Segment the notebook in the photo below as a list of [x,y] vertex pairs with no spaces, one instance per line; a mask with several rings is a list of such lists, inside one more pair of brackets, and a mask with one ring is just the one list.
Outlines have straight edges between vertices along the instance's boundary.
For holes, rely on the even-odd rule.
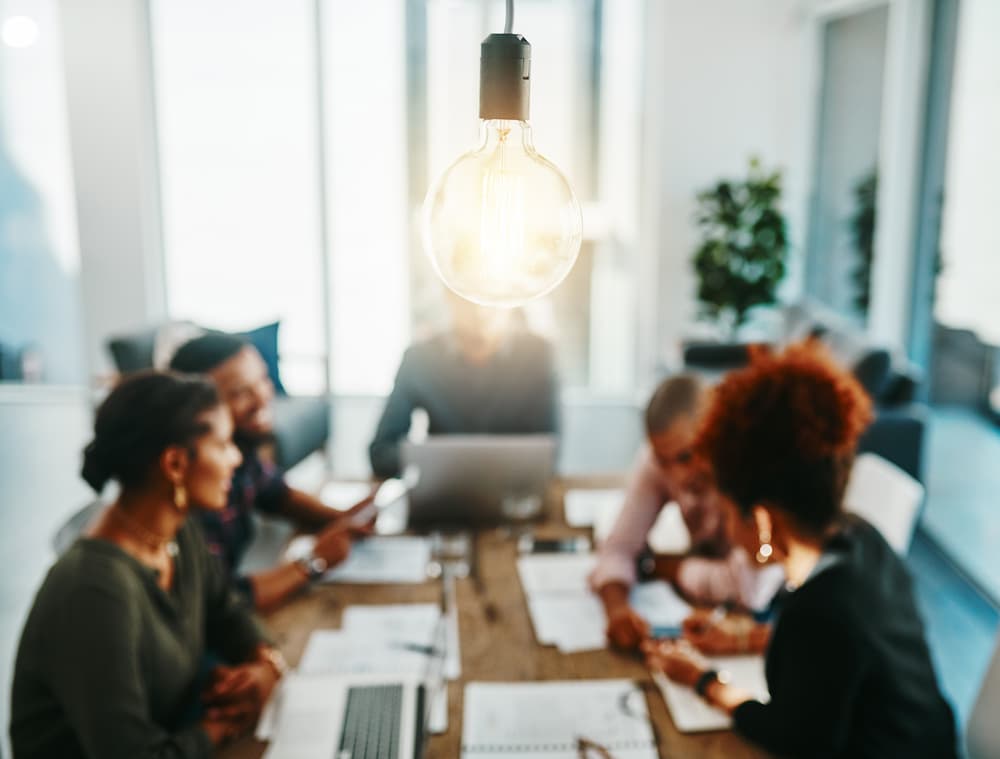
[[[730,729],[732,719],[725,713],[711,706],[691,689],[673,682],[661,673],[653,672],[653,678],[660,690],[675,726],[680,732],[698,732]],[[766,703],[769,697],[764,670],[764,661],[762,656],[734,656],[730,657],[714,657],[709,659],[711,666],[717,670],[727,672],[731,678],[731,684],[747,691],[756,699]]]
[[644,692],[631,680],[578,680],[568,681],[501,683],[469,683],[465,690],[461,759],[495,759],[499,756],[538,759],[580,759],[582,742],[592,748],[601,747],[616,759],[657,759],[658,751],[650,722]]

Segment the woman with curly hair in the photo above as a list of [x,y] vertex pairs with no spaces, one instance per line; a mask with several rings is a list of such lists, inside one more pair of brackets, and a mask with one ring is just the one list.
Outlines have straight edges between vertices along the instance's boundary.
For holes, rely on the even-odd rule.
[[728,376],[717,388],[697,436],[696,449],[711,465],[717,486],[726,500],[733,535],[741,535],[758,563],[781,562],[788,578],[788,591],[780,605],[766,654],[766,674],[771,702],[763,704],[727,682],[725,675],[708,668],[692,647],[684,643],[650,642],[644,647],[650,666],[689,686],[711,704],[731,714],[736,731],[778,755],[798,757],[932,757],[939,759],[957,756],[954,716],[938,688],[907,568],[874,527],[858,517],[844,514],[842,501],[858,438],[872,417],[870,401],[858,383],[830,360],[817,343],[793,344],[781,354],[756,353],[749,367]]

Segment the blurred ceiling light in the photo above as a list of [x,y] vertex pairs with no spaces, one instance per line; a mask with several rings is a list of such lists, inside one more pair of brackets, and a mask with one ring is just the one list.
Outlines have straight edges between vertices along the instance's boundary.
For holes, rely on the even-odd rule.
[[5,45],[14,48],[28,48],[36,42],[39,34],[38,25],[34,19],[24,16],[12,16],[4,21],[0,34]]
[[480,95],[480,144],[454,161],[429,188],[424,204],[423,235],[425,249],[441,279],[452,291],[469,300],[486,306],[515,307],[548,293],[564,280],[578,257],[582,234],[581,208],[569,183],[557,167],[534,149],[529,121],[531,46],[523,36],[512,33],[514,0],[507,0],[505,33],[489,35],[481,46]]

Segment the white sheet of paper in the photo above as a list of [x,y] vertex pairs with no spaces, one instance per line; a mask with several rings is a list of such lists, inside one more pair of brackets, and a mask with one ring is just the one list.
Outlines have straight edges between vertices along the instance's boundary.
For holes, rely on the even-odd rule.
[[333,718],[343,710],[344,691],[334,686],[330,677],[305,676],[290,673],[284,680],[270,745],[263,759],[298,759],[316,756],[333,756],[338,742],[337,727],[339,720]]
[[397,537],[371,537],[354,544],[347,560],[325,574],[323,582],[415,584],[427,581],[426,570],[431,557],[431,544],[429,538],[401,536]]
[[[709,705],[689,688],[673,682],[661,673],[654,673],[653,678],[660,690],[675,725],[680,732],[698,732],[730,729],[732,719],[723,712]],[[741,656],[737,657],[716,657],[709,659],[714,669],[728,671],[732,684],[747,691],[759,701],[767,702],[769,697],[764,670],[764,661],[762,656]]]
[[564,512],[567,523],[573,527],[589,527],[594,525],[597,517],[605,511],[620,509],[625,496],[625,491],[621,489],[570,489],[565,493],[564,502]]
[[650,723],[644,693],[630,680],[578,680],[525,683],[471,683],[466,685],[465,693],[461,757],[465,759],[491,758],[500,755],[525,759],[579,759],[577,739],[584,738],[604,746],[615,759],[656,759],[658,752]]
[[[394,605],[352,606],[345,610],[342,622],[343,630],[357,637],[368,639],[381,639],[393,641],[402,641],[432,646],[441,612],[436,604],[399,604]],[[445,633],[446,659],[444,665],[444,677],[453,681],[461,676],[461,661],[457,614],[449,614],[445,621]]]
[[[573,592],[537,594],[528,598],[529,612],[539,643],[555,645],[563,654],[606,648],[606,619],[603,607],[597,596],[584,589]],[[630,595],[630,603],[654,627],[679,627],[692,609],[664,581],[635,585]]]
[[338,510],[345,511],[369,495],[372,490],[372,484],[365,482],[332,481],[325,484],[320,491],[319,498],[325,505]]
[[590,553],[570,554],[531,554],[520,557],[517,562],[518,571],[525,594],[530,597],[543,593],[576,592],[587,589],[587,578],[596,563],[596,556]]
[[397,643],[376,639],[368,640],[344,630],[315,630],[310,636],[298,668],[302,674],[334,674],[338,675],[355,674],[393,674],[421,676],[426,672],[428,664],[427,654],[405,648],[402,642]]

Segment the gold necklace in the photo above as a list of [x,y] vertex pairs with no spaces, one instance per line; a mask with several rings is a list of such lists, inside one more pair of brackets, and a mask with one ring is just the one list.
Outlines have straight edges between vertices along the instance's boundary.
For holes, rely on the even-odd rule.
[[121,527],[133,537],[149,549],[155,551],[165,547],[168,555],[173,556],[177,554],[177,546],[175,540],[171,537],[159,534],[141,525],[133,518],[126,515],[120,504],[116,503],[110,510],[111,515],[119,521]]

